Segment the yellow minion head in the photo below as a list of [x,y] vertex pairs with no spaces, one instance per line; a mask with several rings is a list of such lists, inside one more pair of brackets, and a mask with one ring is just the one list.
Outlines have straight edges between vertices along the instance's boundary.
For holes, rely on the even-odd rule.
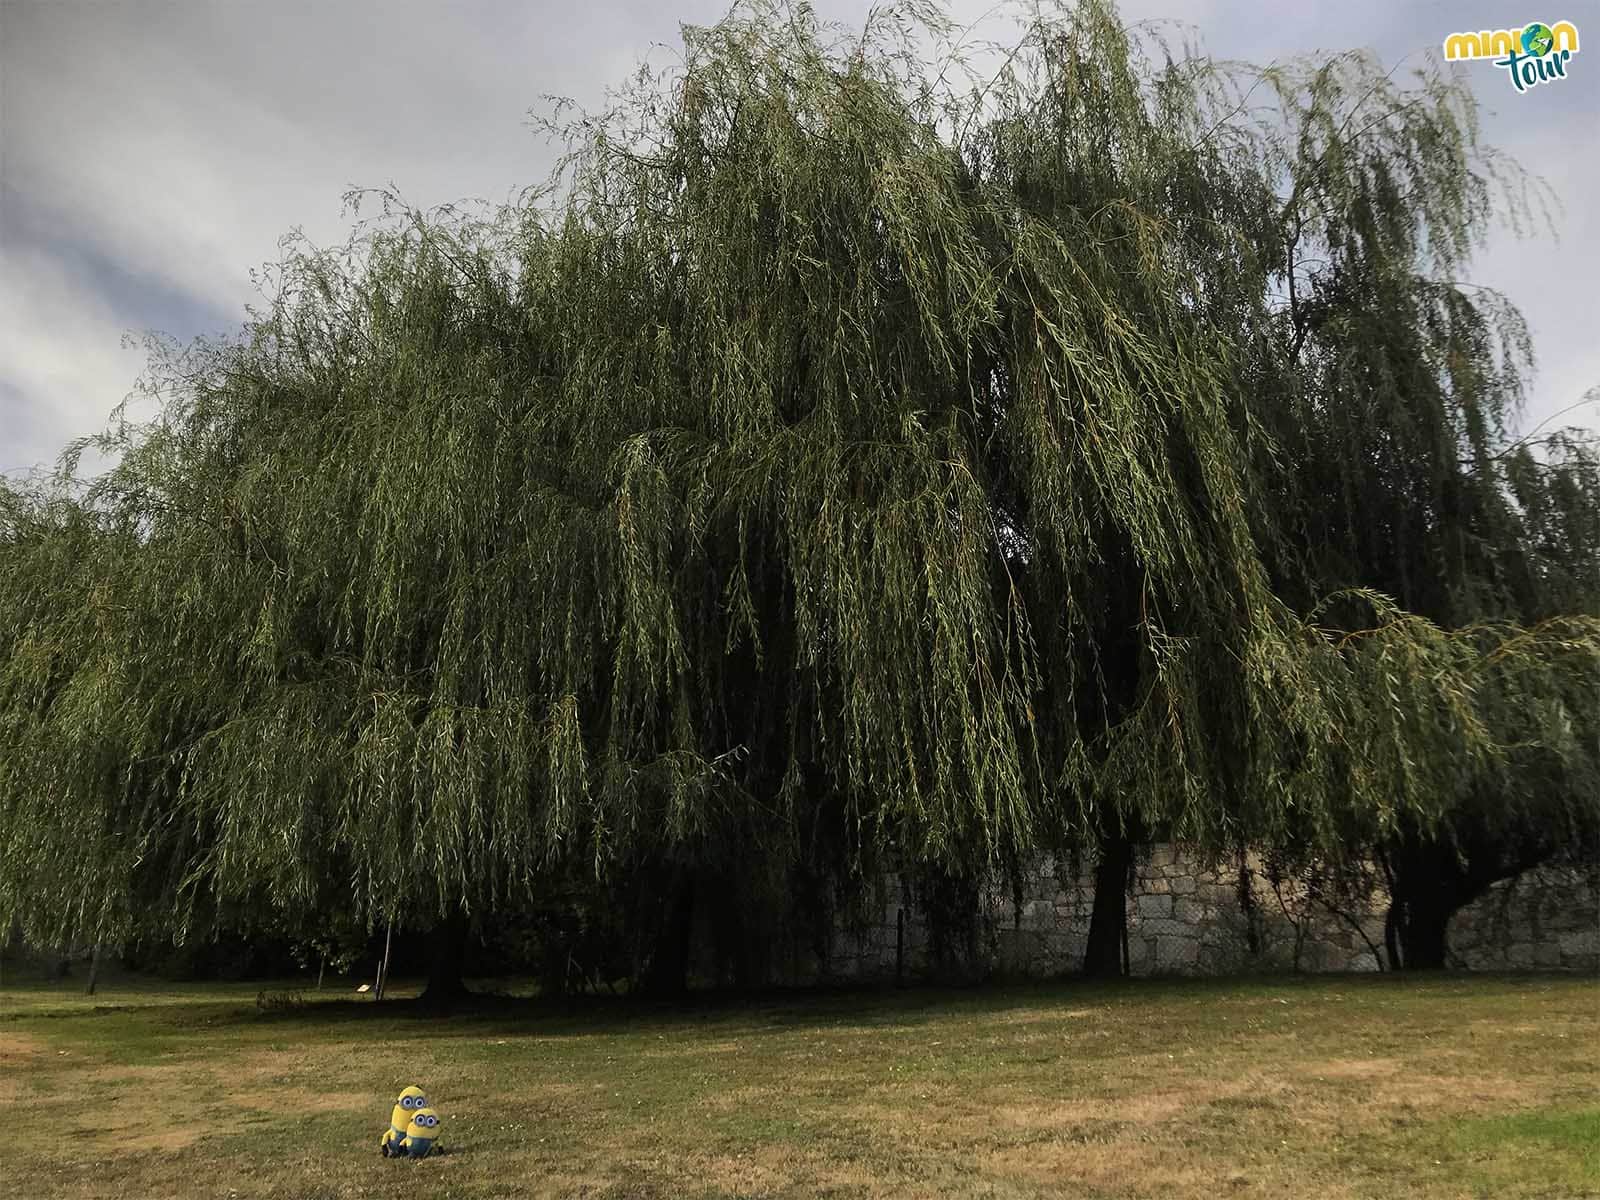
[[413,1114],[427,1106],[427,1100],[421,1088],[409,1085],[400,1095],[391,1113],[390,1128],[384,1132],[381,1148],[387,1148],[403,1139]]
[[429,1153],[439,1132],[440,1118],[431,1108],[423,1107],[413,1113],[406,1130],[406,1137],[403,1144],[404,1151],[412,1157],[424,1157]]

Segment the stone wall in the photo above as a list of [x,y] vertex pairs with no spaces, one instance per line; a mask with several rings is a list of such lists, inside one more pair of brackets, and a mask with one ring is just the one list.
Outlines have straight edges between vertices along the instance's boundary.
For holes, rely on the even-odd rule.
[[[1249,892],[1241,885],[1241,863],[1209,865],[1177,845],[1150,846],[1136,865],[1136,884],[1128,900],[1128,961],[1131,975],[1220,974],[1254,970],[1364,971],[1381,969],[1388,896],[1376,878],[1362,902],[1329,901],[1315,879],[1274,879],[1264,863],[1250,855],[1242,865]],[[1449,932],[1454,964],[1473,969],[1554,968],[1600,972],[1600,891],[1594,878],[1579,871],[1544,869],[1500,885],[1455,916]],[[1046,860],[1029,876],[1019,907],[1008,887],[981,896],[972,951],[974,971],[1038,978],[1079,971],[1087,942],[1093,887],[1086,863],[1075,875],[1066,865]],[[835,933],[826,953],[801,967],[798,982],[924,977],[932,972],[929,929],[908,887],[891,877],[855,922]]]
[[1600,894],[1593,879],[1576,870],[1542,870],[1497,885],[1490,893],[1457,915],[1450,928],[1450,948],[1466,967],[1484,970],[1546,968],[1600,971]]

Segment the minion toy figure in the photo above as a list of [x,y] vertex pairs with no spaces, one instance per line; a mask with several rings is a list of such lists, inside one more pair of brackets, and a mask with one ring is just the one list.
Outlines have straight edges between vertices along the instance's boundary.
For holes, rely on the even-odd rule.
[[440,1119],[432,1108],[424,1107],[414,1112],[407,1127],[405,1139],[401,1142],[401,1152],[413,1158],[424,1158],[432,1151],[437,1136]]
[[422,1089],[410,1085],[400,1095],[391,1112],[390,1124],[380,1141],[380,1152],[383,1157],[397,1157],[404,1154],[403,1143],[413,1116],[417,1112],[426,1108],[427,1101]]

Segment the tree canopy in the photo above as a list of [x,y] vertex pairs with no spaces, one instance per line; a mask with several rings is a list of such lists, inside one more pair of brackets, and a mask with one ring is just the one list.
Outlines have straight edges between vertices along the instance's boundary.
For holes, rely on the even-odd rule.
[[1258,74],[1168,52],[1092,3],[1031,19],[995,74],[967,79],[958,57],[928,67],[915,39],[945,30],[936,12],[897,9],[848,38],[798,9],[745,5],[713,28],[685,30],[682,62],[559,126],[570,152],[552,185],[502,209],[414,212],[390,195],[343,249],[292,246],[245,335],[177,350],[157,363],[162,416],[103,438],[120,462],[81,496],[8,487],[0,527],[0,923],[116,931],[142,902],[183,914],[196,900],[312,911],[335,886],[367,917],[430,921],[524,895],[576,862],[601,877],[646,861],[709,863],[782,881],[799,868],[842,879],[883,861],[966,876],[1010,871],[1035,852],[1158,833],[1216,847],[1294,844],[1334,855],[1405,826],[1428,831],[1469,790],[1491,805],[1553,787],[1574,823],[1594,808],[1596,460],[1574,442],[1563,461],[1505,445],[1529,350],[1514,309],[1449,281],[1494,208],[1465,90],[1427,69],[1407,91],[1364,56]]

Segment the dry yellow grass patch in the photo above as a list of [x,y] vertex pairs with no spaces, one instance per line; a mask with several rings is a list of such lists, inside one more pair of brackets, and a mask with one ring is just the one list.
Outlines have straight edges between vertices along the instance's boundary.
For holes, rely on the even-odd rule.
[[[385,1006],[266,1015],[247,1009],[195,1006],[7,1021],[0,1054],[14,1107],[28,1114],[30,1139],[11,1155],[27,1196],[50,1200],[137,1196],[334,1200],[584,1196],[597,1200],[662,1197],[1081,1197],[1178,1200],[1188,1197],[1575,1197],[1600,1193],[1600,1162],[1583,1157],[1589,1110],[1600,1135],[1600,1015],[1588,980],[1439,980],[1197,984],[793,999],[755,1012],[470,1017],[429,1022]],[[422,1082],[442,1114],[444,1157],[417,1164],[382,1163],[374,1151],[396,1090]]]

